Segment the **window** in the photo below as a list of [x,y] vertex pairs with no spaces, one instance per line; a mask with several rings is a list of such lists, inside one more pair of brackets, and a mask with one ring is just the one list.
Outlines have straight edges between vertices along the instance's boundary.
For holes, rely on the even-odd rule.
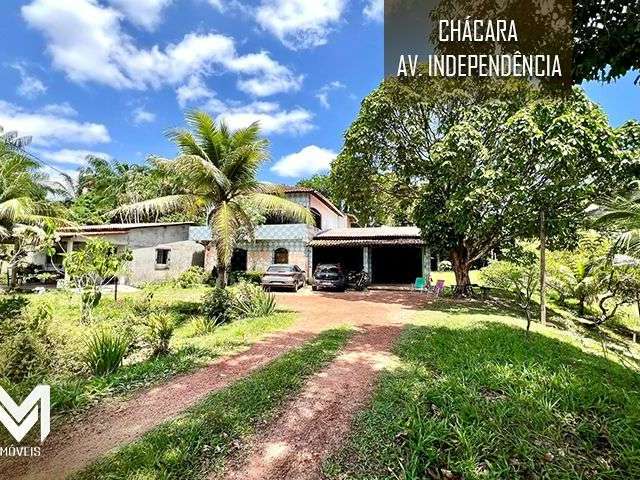
[[313,208],[310,208],[310,211],[314,219],[314,223],[317,229],[322,229],[322,217],[320,213],[317,209]]
[[156,267],[161,268],[168,268],[169,258],[170,249],[156,249]]
[[282,265],[284,266],[272,266],[268,267],[267,272],[270,273],[289,273],[294,271],[296,270],[292,267],[287,265]]
[[274,255],[274,263],[277,264],[288,264],[288,250],[283,248],[279,248],[275,250]]

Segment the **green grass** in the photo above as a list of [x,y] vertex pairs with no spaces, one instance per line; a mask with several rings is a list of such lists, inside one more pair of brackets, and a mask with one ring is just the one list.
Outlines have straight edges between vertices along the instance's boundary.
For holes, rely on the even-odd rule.
[[[434,284],[436,282],[439,280],[445,280],[445,287],[455,286],[456,284],[455,275],[453,271],[435,271],[430,274]],[[481,285],[482,283],[479,270],[473,270],[469,272],[470,276],[470,280],[472,284],[476,284]]]
[[300,391],[305,379],[332,360],[348,339],[350,332],[346,330],[331,330],[321,334],[314,340],[276,359],[247,378],[211,395],[179,418],[164,424],[148,433],[136,442],[126,446],[114,454],[105,458],[86,470],[72,477],[77,480],[110,479],[174,479],[185,480],[205,477],[205,472],[218,470],[227,456],[236,446],[238,441],[252,433],[258,424],[268,419],[285,400]]
[[207,364],[219,356],[231,354],[246,348],[268,334],[289,327],[295,320],[295,314],[279,312],[268,317],[243,320],[219,327],[211,334],[196,336],[193,327],[197,317],[198,302],[208,287],[182,289],[165,286],[158,289],[153,300],[154,305],[171,313],[178,325],[171,343],[172,353],[164,357],[150,358],[148,351],[134,353],[117,372],[99,377],[90,376],[82,371],[81,355],[86,347],[84,343],[90,332],[102,327],[129,328],[134,301],[143,297],[144,291],[122,295],[116,305],[112,297],[104,297],[96,312],[96,322],[91,325],[82,325],[79,320],[79,301],[76,295],[71,296],[62,292],[52,292],[42,295],[28,295],[34,309],[38,304],[50,305],[53,317],[49,330],[55,341],[58,365],[50,373],[34,376],[17,384],[0,379],[0,385],[16,399],[24,398],[37,383],[45,383],[51,385],[52,412],[56,415],[64,414],[87,406],[104,397],[123,394],[139,388],[160,382],[178,374],[188,372]]
[[537,325],[527,339],[522,328],[524,320],[489,307],[476,306],[471,308],[445,302],[440,306],[419,314],[414,325],[405,331],[395,349],[401,361],[401,367],[384,374],[371,406],[358,416],[351,441],[325,465],[326,474],[332,479],[419,479],[444,478],[450,471],[455,479],[621,479],[640,478],[640,377],[637,371],[585,350],[586,345],[571,334]]

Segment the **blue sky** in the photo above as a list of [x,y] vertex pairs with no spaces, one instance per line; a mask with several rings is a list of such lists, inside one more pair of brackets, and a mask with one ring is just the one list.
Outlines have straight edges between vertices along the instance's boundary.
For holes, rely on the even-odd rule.
[[[166,129],[182,125],[183,110],[198,107],[226,120],[233,128],[258,119],[271,143],[272,161],[264,167],[261,178],[287,184],[326,168],[341,146],[343,133],[357,113],[360,100],[380,82],[383,65],[383,31],[380,0],[5,0],[0,3],[0,34],[4,43],[0,55],[0,126],[34,136],[32,150],[48,165],[53,176],[57,170],[71,172],[79,166],[89,151],[127,162],[142,162],[150,154],[171,156],[175,150],[162,134]],[[603,106],[616,126],[631,118],[640,118],[640,87],[633,85],[633,74],[612,85],[587,84],[588,95]]]

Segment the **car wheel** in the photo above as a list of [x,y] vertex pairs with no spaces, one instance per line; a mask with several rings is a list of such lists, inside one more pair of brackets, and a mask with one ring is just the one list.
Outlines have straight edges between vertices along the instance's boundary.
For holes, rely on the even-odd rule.
[[315,285],[312,285],[312,291],[317,291],[318,289],[319,288]]

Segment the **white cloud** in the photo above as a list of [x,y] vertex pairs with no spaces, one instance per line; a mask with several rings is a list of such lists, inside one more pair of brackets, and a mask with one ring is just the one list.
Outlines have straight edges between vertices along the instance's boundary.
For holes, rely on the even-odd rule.
[[295,153],[283,157],[272,166],[271,170],[283,177],[297,177],[306,176],[329,170],[331,163],[337,156],[336,152],[313,145],[310,145]]
[[224,7],[222,0],[208,0],[208,3],[213,7],[220,11],[223,11]]
[[50,108],[33,111],[28,111],[15,105],[0,100],[0,123],[6,131],[16,131],[22,136],[31,136],[35,146],[46,146],[63,142],[75,144],[82,144],[105,143],[111,141],[107,128],[101,124],[86,122],[80,122],[67,115],[52,114]]
[[260,125],[262,133],[266,134],[277,133],[303,134],[313,128],[312,120],[313,116],[309,111],[299,107],[291,110],[282,109],[278,103],[270,102],[255,102],[245,105],[226,105],[218,99],[211,99],[204,108],[218,115],[217,120],[223,121],[233,130],[244,128],[257,121]]
[[364,16],[368,19],[375,22],[383,22],[384,16],[384,0],[367,0],[367,4],[363,10]]
[[109,0],[109,3],[126,15],[126,19],[139,26],[147,30],[152,31],[162,22],[162,13],[165,8],[172,3],[173,0]]
[[286,67],[271,59],[266,52],[241,56],[237,53],[233,38],[213,33],[206,34],[188,33],[180,42],[170,44],[163,48],[156,45],[149,48],[139,48],[131,37],[124,33],[121,26],[123,14],[114,8],[101,6],[94,0],[76,0],[72,2],[61,2],[57,0],[35,0],[22,8],[22,14],[29,25],[43,33],[48,43],[47,50],[51,56],[55,67],[65,72],[69,79],[76,82],[96,82],[120,89],[128,88],[142,90],[170,85],[181,85],[194,75],[205,75],[227,71],[235,72],[241,77],[238,84],[241,89],[258,96],[262,96],[299,89],[302,79],[296,76]]
[[135,125],[139,125],[145,123],[153,123],[156,118],[155,114],[146,110],[142,107],[138,107],[133,110],[132,115],[132,120]]
[[263,0],[256,12],[256,20],[263,29],[273,34],[287,47],[293,50],[297,50],[319,46],[327,43],[327,38],[333,27],[340,21],[346,5],[346,0]]
[[325,109],[330,109],[329,96],[330,92],[336,90],[345,88],[345,85],[339,81],[334,81],[325,85],[316,93],[316,97]]
[[103,152],[79,149],[62,149],[53,151],[47,150],[39,150],[37,153],[42,160],[59,164],[72,165],[77,167],[87,165],[86,157],[90,156],[99,157],[108,160],[112,158],[109,154]]
[[179,105],[183,108],[190,103],[198,100],[210,98],[214,96],[214,92],[207,87],[202,79],[198,75],[192,75],[189,79],[187,83],[177,88],[176,92]]
[[240,79],[238,82],[238,88],[245,92],[259,97],[263,97],[275,94],[281,92],[296,91],[300,89],[303,81],[303,75],[296,76],[287,68],[270,58],[267,52],[262,52],[255,54],[248,54],[237,58],[229,62],[228,66],[231,70],[236,72],[254,76],[248,79]]
[[11,66],[20,73],[20,83],[17,90],[18,95],[29,99],[33,99],[46,92],[47,88],[41,80],[29,73],[23,64],[17,63]]
[[62,103],[48,104],[41,108],[40,111],[54,115],[61,116],[69,117],[73,116],[77,116],[78,112],[67,102]]

